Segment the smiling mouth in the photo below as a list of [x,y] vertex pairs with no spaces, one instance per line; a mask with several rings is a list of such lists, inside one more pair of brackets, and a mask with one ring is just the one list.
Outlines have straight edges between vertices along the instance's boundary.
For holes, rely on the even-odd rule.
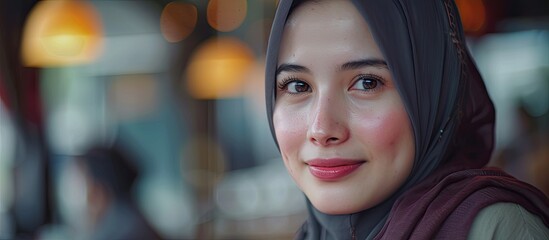
[[317,178],[321,180],[328,181],[334,181],[342,178],[349,175],[361,166],[365,161],[350,160],[344,159],[316,159],[306,162],[308,166],[310,173]]

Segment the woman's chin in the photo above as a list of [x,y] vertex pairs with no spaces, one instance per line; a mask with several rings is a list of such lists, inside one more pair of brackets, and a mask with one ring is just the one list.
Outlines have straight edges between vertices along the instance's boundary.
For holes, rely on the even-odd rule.
[[356,188],[351,184],[345,184],[323,184],[319,186],[312,184],[301,187],[305,190],[304,192],[307,197],[314,207],[319,211],[326,214],[335,215],[356,213],[372,207],[382,200],[378,195],[371,196],[371,193],[361,191],[361,188]]
[[362,211],[366,209],[366,207],[357,205],[359,204],[349,201],[343,201],[335,200],[321,199],[317,201],[310,199],[313,206],[319,211],[325,214],[334,215],[350,214]]

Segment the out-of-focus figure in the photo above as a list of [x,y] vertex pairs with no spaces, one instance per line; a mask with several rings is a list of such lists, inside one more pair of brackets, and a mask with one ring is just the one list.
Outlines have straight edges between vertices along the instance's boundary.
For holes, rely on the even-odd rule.
[[138,172],[131,159],[129,153],[125,152],[120,146],[109,147],[101,145],[96,145],[88,150],[85,154],[77,158],[86,180],[88,205],[88,221],[90,224],[90,232],[86,238],[89,239],[160,239],[159,235],[148,222],[139,210],[132,198],[132,188],[138,176]]

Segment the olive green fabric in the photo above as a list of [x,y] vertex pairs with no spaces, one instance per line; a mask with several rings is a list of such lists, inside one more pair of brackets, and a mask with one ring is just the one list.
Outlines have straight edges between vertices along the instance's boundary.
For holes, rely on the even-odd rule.
[[549,228],[547,228],[539,217],[529,212],[518,204],[510,203],[496,203],[485,208],[479,212],[473,223],[469,234],[468,239],[473,240],[496,239],[549,239]]

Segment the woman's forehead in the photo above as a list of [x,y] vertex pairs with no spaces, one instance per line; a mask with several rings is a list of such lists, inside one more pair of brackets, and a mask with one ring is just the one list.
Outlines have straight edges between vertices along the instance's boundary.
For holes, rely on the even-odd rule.
[[319,62],[325,60],[330,60],[341,63],[352,60],[370,58],[383,59],[381,52],[374,39],[365,20],[350,1],[322,1],[320,2],[306,2],[296,8],[292,14],[283,32],[279,57],[279,64],[282,62],[309,62],[312,60]]
[[302,25],[305,20],[315,20],[317,21],[329,19],[332,21],[352,21],[353,17],[360,16],[360,14],[354,5],[350,0],[332,0],[328,1],[324,0],[322,1],[306,1],[293,8],[286,22],[286,26]]

